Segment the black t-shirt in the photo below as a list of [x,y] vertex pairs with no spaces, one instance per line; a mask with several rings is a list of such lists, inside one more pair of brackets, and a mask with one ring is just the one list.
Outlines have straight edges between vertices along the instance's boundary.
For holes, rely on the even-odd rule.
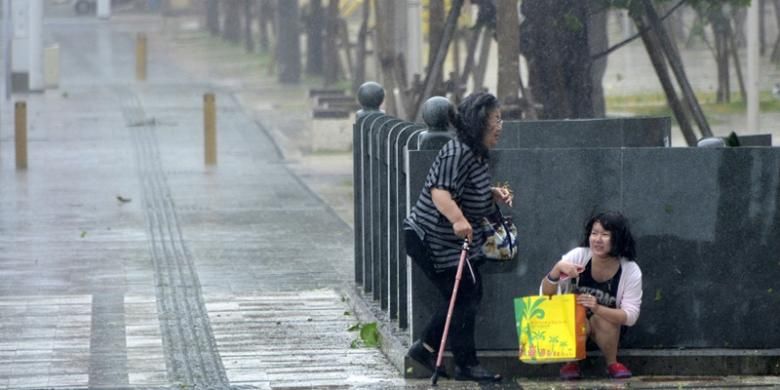
[[604,282],[598,282],[593,279],[592,274],[592,259],[589,259],[584,270],[580,275],[577,283],[576,292],[589,294],[595,296],[599,304],[612,308],[617,308],[616,300],[619,282],[622,271],[622,267],[620,267],[612,278]]

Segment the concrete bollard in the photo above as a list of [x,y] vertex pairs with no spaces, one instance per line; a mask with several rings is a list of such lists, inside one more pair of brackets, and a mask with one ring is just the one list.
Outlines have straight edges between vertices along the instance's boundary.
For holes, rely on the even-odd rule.
[[451,102],[446,98],[441,96],[434,96],[425,101],[422,107],[422,117],[429,129],[422,132],[418,138],[418,149],[422,150],[439,149],[452,139],[456,138],[455,132],[448,129],[450,114],[455,108]]
[[27,115],[26,102],[22,101],[15,102],[15,145],[16,167],[21,170],[27,169]]
[[147,39],[145,33],[138,33],[136,39],[136,77],[138,81],[146,81],[147,51]]
[[215,97],[213,93],[206,93],[204,96],[204,134],[205,156],[205,163],[208,165],[215,165],[217,162],[217,150],[216,127],[216,120]]

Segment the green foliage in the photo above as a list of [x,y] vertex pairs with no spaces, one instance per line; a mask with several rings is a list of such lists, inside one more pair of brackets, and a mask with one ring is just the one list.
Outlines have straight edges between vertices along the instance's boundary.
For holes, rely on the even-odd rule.
[[[673,112],[668,107],[664,94],[659,92],[633,95],[617,95],[605,96],[608,115],[670,116],[674,120]],[[742,101],[738,93],[732,92],[731,103],[716,103],[716,97],[714,92],[697,92],[696,94],[707,119],[712,124],[723,123],[722,116],[744,115],[746,111],[746,103]],[[759,98],[760,112],[765,113],[773,113],[780,112],[780,100],[773,97],[769,91],[761,91]]]
[[372,348],[378,347],[380,344],[380,338],[376,322],[373,322],[364,324],[360,323],[353,325],[348,328],[348,331],[359,331],[359,336],[353,340],[350,345],[351,348],[367,347]]
[[[684,1],[686,6],[690,6],[700,12],[707,12],[712,9],[722,10],[724,6],[732,8],[746,7],[750,5],[751,0],[653,0],[653,4],[657,7],[660,5],[671,3],[676,4],[680,1]],[[612,8],[625,9],[634,14],[644,14],[644,7],[643,0],[602,0],[603,6]]]

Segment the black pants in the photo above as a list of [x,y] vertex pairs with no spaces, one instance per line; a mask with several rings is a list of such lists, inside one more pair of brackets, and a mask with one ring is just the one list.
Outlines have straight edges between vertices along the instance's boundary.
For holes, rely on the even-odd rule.
[[[476,314],[483,294],[481,276],[477,267],[473,267],[475,279],[468,270],[468,264],[464,267],[448,336],[449,345],[454,356],[455,363],[460,366],[473,366],[478,364],[475,347],[474,335]],[[405,240],[407,253],[417,265],[421,267],[430,281],[434,284],[444,300],[437,308],[423,331],[421,339],[427,344],[435,349],[437,354],[442,336],[457,270],[455,267],[438,272],[434,269],[432,260],[428,249],[413,230],[405,230]]]

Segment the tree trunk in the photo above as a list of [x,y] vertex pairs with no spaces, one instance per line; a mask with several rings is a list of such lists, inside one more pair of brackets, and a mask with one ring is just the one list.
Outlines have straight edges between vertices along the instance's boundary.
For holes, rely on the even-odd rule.
[[459,78],[459,82],[462,86],[466,84],[470,75],[473,71],[475,66],[475,54],[480,35],[483,30],[483,25],[479,24],[469,31],[469,33],[466,51],[466,57],[462,73]]
[[734,29],[735,38],[740,48],[741,47],[745,47],[747,44],[747,39],[745,33],[746,29],[747,7],[739,7],[732,10],[734,11],[733,17],[735,22],[735,31]]
[[648,20],[651,26],[655,31],[659,39],[662,48],[668,60],[674,74],[681,88],[685,100],[701,132],[704,137],[712,137],[712,133],[705,117],[700,107],[695,94],[692,89],[685,73],[683,65],[676,48],[669,38],[664,29],[652,4],[649,0],[643,0]]
[[443,69],[432,70],[431,67],[433,66],[437,52],[437,48],[440,46],[444,32],[444,22],[446,13],[444,0],[429,0],[429,18],[428,22],[429,28],[428,37],[429,49],[428,54],[427,73],[431,74],[434,73],[438,75],[433,81],[433,95],[443,95]]
[[243,0],[245,21],[244,24],[244,39],[246,51],[250,53],[254,52],[254,40],[252,34],[252,21],[253,17],[252,12],[252,6],[253,0]]
[[760,56],[764,57],[766,49],[766,35],[765,20],[766,14],[765,10],[766,0],[759,0],[759,45]]
[[519,16],[517,10],[517,0],[497,0],[496,34],[498,41],[498,66],[497,97],[501,100],[507,103],[512,103],[517,102],[518,98],[520,73],[519,66]]
[[209,31],[212,36],[217,36],[220,34],[219,11],[219,0],[207,0],[206,5],[206,23]]
[[339,0],[329,0],[326,18],[324,46],[324,57],[323,68],[324,84],[327,86],[335,84],[338,79],[339,69],[339,58],[337,46],[339,22],[338,24],[339,6]]
[[[774,44],[770,59],[772,63],[780,63],[780,33],[779,33]],[[774,6],[775,12],[774,12],[776,20],[776,24],[780,31],[780,0],[774,0]]]
[[347,21],[340,17],[337,19],[338,25],[338,30],[337,34],[339,38],[339,44],[337,45],[337,49],[344,52],[344,63],[342,67],[343,74],[347,80],[354,72],[354,64],[352,54],[352,47],[349,36],[349,31]]
[[474,73],[474,90],[480,90],[485,88],[484,81],[486,73],[487,65],[489,59],[491,46],[492,46],[492,37],[495,32],[495,28],[484,28],[480,45],[478,61]]
[[374,0],[375,13],[377,24],[376,45],[377,59],[379,63],[380,78],[386,92],[385,107],[387,114],[397,116],[398,112],[396,105],[397,101],[395,93],[397,84],[395,80],[395,74],[394,70],[396,54],[395,50],[393,29],[396,12],[395,13],[396,2],[380,0]]
[[276,6],[277,46],[276,50],[278,78],[281,83],[298,83],[300,80],[301,68],[301,62],[298,15],[299,9],[298,4],[298,0],[286,0],[277,2]]
[[[260,0],[258,7],[258,17],[259,43],[260,48],[263,52],[267,52],[270,50],[269,25],[273,19],[274,12],[269,0]],[[271,28],[272,32],[273,28]]]
[[230,42],[238,44],[241,38],[241,30],[240,7],[239,0],[228,0],[223,3],[226,6],[223,27],[223,39],[224,39]]
[[665,57],[654,31],[647,29],[647,25],[640,15],[631,14],[633,18],[652,64],[655,70],[667,99],[667,103],[672,110],[675,117],[688,146],[693,146],[697,143],[697,138],[689,121],[682,105],[678,98],[667,68]]
[[323,21],[325,20],[322,5],[322,0],[310,0],[309,5],[309,11],[305,18],[306,22],[307,36],[306,67],[306,73],[310,75],[323,75]]
[[[597,13],[591,14],[590,22],[588,30],[591,55],[606,51],[609,47],[607,24],[608,10],[604,8],[600,8],[601,0],[590,0],[588,3],[591,10],[595,10],[602,9]],[[604,56],[592,62],[591,69],[592,90],[591,99],[593,103],[593,113],[594,117],[606,117],[606,111],[603,84],[603,80],[607,66],[607,56]]]
[[435,80],[442,78],[441,73],[448,49],[454,33],[464,0],[452,0],[451,9],[448,15],[440,42],[436,51],[436,54],[433,62],[429,67],[423,86],[423,90],[415,106],[416,112],[411,116],[417,120],[421,119],[421,106],[426,99],[434,95]]
[[738,50],[734,34],[730,33],[728,35],[729,52],[732,54],[732,60],[734,64],[740,89],[740,95],[743,102],[747,102],[747,97],[746,90],[739,57]]
[[591,61],[588,37],[589,14],[587,2],[579,0],[539,0],[522,2],[522,13],[526,17],[521,27],[521,51],[527,60],[529,69],[529,86],[536,100],[542,104],[543,109],[539,116],[543,119],[588,118],[593,116]]
[[365,0],[362,6],[362,20],[358,34],[355,73],[352,80],[352,89],[353,93],[356,93],[365,80],[366,58],[366,48],[368,28],[368,23],[370,15],[370,7],[371,1]]
[[708,19],[709,19],[713,35],[715,49],[714,56],[716,62],[717,76],[716,103],[722,103],[729,102],[730,93],[729,72],[728,64],[729,60],[727,48],[726,25],[727,21],[724,16],[722,10],[718,9],[714,9],[709,12]]

